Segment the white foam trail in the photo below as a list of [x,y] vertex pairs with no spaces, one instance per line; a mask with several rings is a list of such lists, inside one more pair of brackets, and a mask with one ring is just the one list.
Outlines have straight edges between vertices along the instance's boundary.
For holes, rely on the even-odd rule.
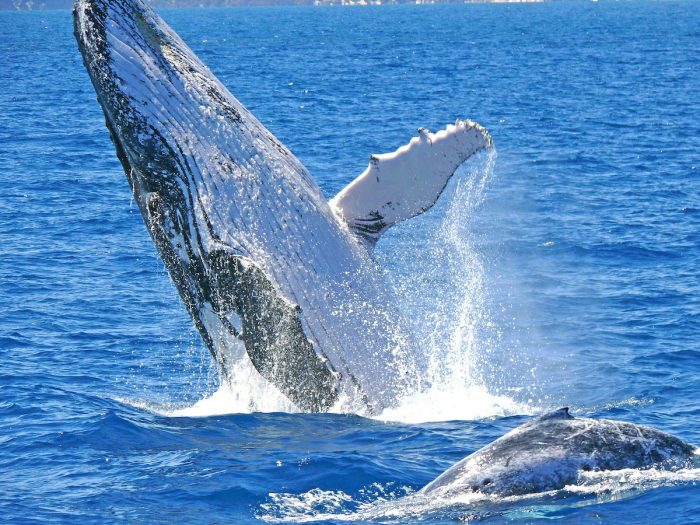
[[616,499],[654,488],[690,483],[700,482],[700,469],[688,468],[675,471],[656,469],[639,470],[635,469],[624,469],[616,471],[582,472],[578,484],[565,487],[565,491],[581,495],[595,495],[603,497],[607,500]]
[[297,495],[285,493],[270,493],[268,502],[261,504],[262,514],[259,518],[265,521],[273,523],[316,521],[330,516],[336,519],[344,513],[347,515],[346,507],[354,502],[352,496],[342,491],[329,491],[316,488],[302,494]]
[[[257,514],[258,519],[271,523],[298,523],[324,521],[362,521],[376,519],[381,516],[402,515],[393,510],[397,505],[401,506],[404,501],[411,501],[413,491],[408,487],[389,483],[385,485],[375,483],[370,486],[359,491],[356,498],[342,491],[331,491],[315,488],[301,494],[281,493],[270,493],[268,501],[260,505],[261,513]],[[377,511],[381,507],[383,511]]]

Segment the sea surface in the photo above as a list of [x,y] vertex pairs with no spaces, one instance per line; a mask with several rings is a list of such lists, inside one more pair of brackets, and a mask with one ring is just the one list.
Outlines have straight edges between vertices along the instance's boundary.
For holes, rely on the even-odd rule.
[[410,495],[455,462],[537,414],[566,405],[577,415],[620,419],[653,426],[700,445],[700,9],[697,2],[597,2],[539,4],[165,10],[160,12],[232,92],[307,165],[329,198],[366,168],[369,154],[394,151],[424,126],[436,131],[458,117],[476,120],[490,130],[498,153],[470,161],[434,210],[387,233],[376,254],[430,352],[435,389],[373,419],[347,414],[264,413],[233,405],[149,238],[116,157],[73,36],[70,11],[0,13],[0,521],[7,523],[198,523],[323,522],[453,523],[457,521],[595,523],[700,523],[700,475],[691,469],[674,474],[629,471],[586,478],[565,491],[478,506],[458,501],[411,503]]

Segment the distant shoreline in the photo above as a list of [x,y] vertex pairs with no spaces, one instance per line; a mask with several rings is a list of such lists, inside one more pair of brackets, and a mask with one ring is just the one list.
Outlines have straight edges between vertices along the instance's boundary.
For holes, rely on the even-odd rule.
[[[393,5],[457,4],[506,3],[543,3],[551,0],[464,0],[460,1],[446,0],[281,0],[156,0],[150,2],[159,8],[185,8],[244,7],[302,6],[344,6]],[[63,10],[72,8],[72,0],[10,0],[10,2],[0,4],[0,11],[30,11]]]

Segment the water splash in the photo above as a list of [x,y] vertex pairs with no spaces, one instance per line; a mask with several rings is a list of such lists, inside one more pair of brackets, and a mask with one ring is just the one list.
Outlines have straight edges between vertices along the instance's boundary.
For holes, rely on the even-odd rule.
[[523,414],[532,415],[538,411],[525,403],[519,403],[507,396],[490,393],[486,387],[477,384],[467,385],[454,383],[445,385],[435,385],[430,390],[404,398],[398,407],[385,409],[382,413],[377,416],[378,420],[415,424],[429,422],[464,420],[474,420]]
[[198,401],[194,405],[167,410],[163,415],[178,417],[204,417],[229,414],[261,412],[285,412],[289,413],[298,412],[294,404],[289,400],[271,384],[263,379],[257,372],[249,361],[245,360],[230,368],[230,382],[224,381],[213,394]]
[[695,483],[700,481],[700,469],[694,468],[687,468],[675,471],[656,469],[639,470],[635,469],[624,469],[616,471],[581,472],[578,484],[571,486],[567,486],[564,490],[575,494],[594,495],[609,501],[631,496],[643,491],[664,486],[670,486],[689,483]]
[[533,410],[528,403],[516,402],[500,390],[501,379],[489,371],[489,361],[501,348],[501,331],[491,316],[488,280],[484,262],[478,248],[478,239],[472,231],[472,220],[484,201],[489,183],[493,176],[496,152],[492,150],[463,164],[448,185],[435,207],[425,214],[399,225],[387,233],[378,246],[377,257],[386,269],[400,306],[408,318],[414,320],[413,331],[422,343],[424,378],[430,386],[426,391],[414,392],[402,399],[397,408],[385,410],[380,417],[384,419],[413,423],[455,419],[475,419],[516,414],[532,414]]

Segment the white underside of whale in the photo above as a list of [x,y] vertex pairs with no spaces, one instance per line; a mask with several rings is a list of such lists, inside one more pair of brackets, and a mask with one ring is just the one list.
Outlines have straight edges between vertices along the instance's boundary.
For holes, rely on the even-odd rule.
[[[415,342],[408,322],[395,307],[389,287],[371,254],[374,242],[392,225],[421,213],[433,205],[457,168],[473,154],[492,145],[487,131],[472,122],[460,121],[435,134],[422,129],[417,137],[391,154],[372,155],[369,168],[328,203],[304,166],[226,89],[158,15],[140,0],[78,0],[76,4],[76,33],[103,108],[131,169],[132,180],[146,179],[161,168],[149,155],[166,157],[179,171],[171,181],[187,199],[187,217],[174,217],[186,226],[187,237],[197,240],[195,252],[185,250],[185,235],[173,227],[166,232],[169,244],[185,266],[214,252],[224,252],[262,271],[290,310],[297,311],[306,338],[335,377],[339,396],[353,412],[376,411],[395,404],[402,395],[423,388]],[[254,373],[241,337],[242,321],[235,313],[219,311],[206,301],[189,312],[200,321],[216,350],[215,356],[235,390],[235,370]],[[152,196],[133,188],[145,218]],[[267,383],[260,377],[261,389]]]

